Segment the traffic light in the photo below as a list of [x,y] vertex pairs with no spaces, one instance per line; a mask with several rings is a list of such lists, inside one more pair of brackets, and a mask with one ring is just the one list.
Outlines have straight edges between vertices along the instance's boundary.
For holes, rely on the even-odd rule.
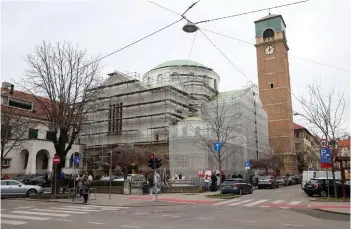
[[154,159],[152,158],[153,159],[149,159],[148,162],[148,167],[152,169],[154,169]]
[[155,159],[156,169],[157,169],[161,167],[162,165],[161,161],[163,161],[161,159],[157,158]]

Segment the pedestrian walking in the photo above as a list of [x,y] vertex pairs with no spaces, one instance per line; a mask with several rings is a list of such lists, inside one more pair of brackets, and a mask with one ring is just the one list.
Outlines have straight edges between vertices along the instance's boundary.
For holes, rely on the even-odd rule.
[[89,193],[89,192],[91,181],[89,181],[88,176],[87,174],[84,174],[82,183],[82,193],[84,200],[83,204],[87,204]]

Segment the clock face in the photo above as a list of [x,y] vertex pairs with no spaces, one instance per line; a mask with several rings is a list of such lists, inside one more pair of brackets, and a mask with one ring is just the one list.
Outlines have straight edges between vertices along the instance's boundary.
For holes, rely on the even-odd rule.
[[273,45],[270,45],[265,48],[265,53],[266,55],[270,55],[274,53],[275,49]]

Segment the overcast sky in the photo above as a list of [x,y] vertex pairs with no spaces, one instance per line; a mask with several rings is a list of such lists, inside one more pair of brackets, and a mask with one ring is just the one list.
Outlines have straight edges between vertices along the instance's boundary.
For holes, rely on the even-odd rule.
[[[1,75],[2,81],[21,80],[27,66],[23,59],[29,53],[34,51],[35,46],[43,40],[54,42],[66,40],[78,45],[93,56],[104,55],[120,48],[179,19],[179,16],[143,0],[87,1],[48,1],[31,2],[23,1],[3,1],[1,7]],[[350,46],[351,34],[348,26],[351,2],[347,0],[313,0],[309,2],[272,10],[271,14],[282,14],[287,26],[286,32],[290,52],[290,71],[292,90],[297,95],[301,95],[314,78],[320,80],[323,89],[328,91],[331,86],[341,89],[347,89],[348,106],[350,94],[350,72],[336,69],[313,63],[317,62],[343,69],[350,70]],[[187,59],[194,36],[183,32],[182,27],[185,22],[183,21],[152,37],[103,60],[105,74],[114,70],[138,72],[141,76],[156,65],[172,59]],[[220,91],[242,88],[249,81],[205,39],[200,32],[196,38],[190,59],[201,63],[214,69],[221,76]],[[292,2],[294,0],[220,0],[202,0],[186,15],[191,21],[198,21],[235,14]],[[252,82],[257,83],[257,70],[255,46],[210,33],[206,34]],[[268,14],[267,11],[207,23],[203,23],[201,27],[255,44],[255,33],[254,21]],[[154,0],[158,3],[181,14],[195,0]],[[293,97],[294,110],[300,111],[300,107]],[[306,62],[300,58],[312,60]],[[345,117],[349,118],[349,111]]]

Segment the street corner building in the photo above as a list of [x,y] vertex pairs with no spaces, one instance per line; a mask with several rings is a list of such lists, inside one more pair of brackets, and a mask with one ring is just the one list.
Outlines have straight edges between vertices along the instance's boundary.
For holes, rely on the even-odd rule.
[[[51,173],[53,168],[53,159],[56,152],[52,141],[50,140],[51,134],[48,127],[48,122],[41,103],[36,101],[41,100],[45,102],[46,98],[36,96],[36,99],[32,94],[14,90],[15,85],[3,81],[1,89],[1,140],[2,174],[6,174],[11,177],[20,174],[40,174]],[[72,149],[67,154],[65,158],[61,158],[64,162],[63,172],[68,173],[73,173],[72,159],[73,155],[83,156],[84,146],[77,143],[72,145]],[[78,171],[83,168],[82,162],[78,167]]]
[[163,168],[172,173],[181,173],[188,177],[197,176],[197,170],[209,168],[218,169],[218,164],[214,159],[214,154],[200,146],[196,137],[204,136],[214,143],[213,134],[206,130],[206,121],[203,114],[210,114],[214,104],[218,105],[217,109],[228,110],[226,120],[232,121],[235,113],[240,111],[241,118],[229,123],[234,128],[241,123],[241,128],[235,129],[235,139],[230,139],[225,146],[235,148],[235,153],[229,156],[223,165],[224,170],[244,173],[244,161],[258,158],[261,151],[268,146],[268,132],[267,115],[263,109],[255,86],[249,86],[243,89],[225,92],[218,92],[220,76],[211,68],[191,60],[172,60],[160,64],[149,71],[141,77],[135,73],[124,73],[117,71],[108,74],[108,79],[99,87],[91,90],[98,90],[98,96],[89,102],[94,104],[94,110],[87,115],[87,124],[90,132],[80,135],[80,141],[86,145],[86,150],[93,164],[89,169],[103,171],[109,169],[109,163],[113,163],[112,168],[123,167],[123,172],[130,173],[134,171],[142,173],[147,171],[147,153],[153,153],[163,159]]

